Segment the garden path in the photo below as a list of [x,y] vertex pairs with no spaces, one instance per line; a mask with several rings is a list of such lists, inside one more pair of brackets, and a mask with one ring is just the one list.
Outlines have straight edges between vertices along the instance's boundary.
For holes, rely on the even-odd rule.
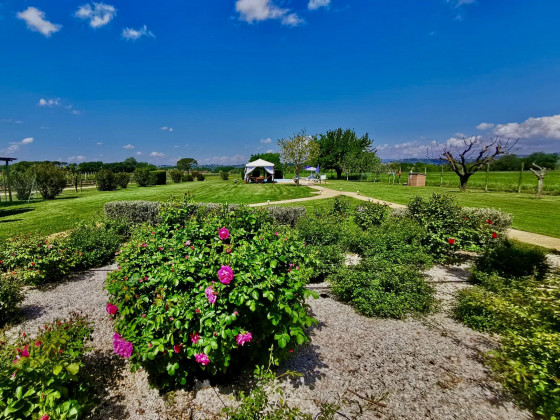
[[[442,301],[441,310],[427,317],[403,321],[367,318],[356,313],[351,307],[332,298],[327,284],[314,284],[309,287],[320,293],[320,299],[309,299],[312,314],[319,320],[319,325],[310,331],[312,342],[294,352],[293,358],[280,367],[280,371],[290,369],[304,373],[301,379],[285,381],[287,401],[312,414],[317,414],[319,402],[338,402],[342,404],[340,411],[350,418],[361,408],[365,411],[361,419],[381,418],[386,419],[530,419],[529,413],[518,408],[508,400],[481,361],[483,353],[496,345],[491,336],[476,332],[454,321],[448,313],[455,291],[466,286],[464,267],[435,267],[427,273]],[[87,366],[95,377],[95,385],[102,400],[89,418],[120,419],[212,419],[230,399],[233,392],[247,387],[251,373],[228,385],[215,385],[197,382],[194,392],[181,391],[163,396],[150,387],[146,371],[130,372],[128,363],[112,353],[112,322],[104,311],[108,296],[102,284],[114,265],[86,272],[67,282],[42,290],[29,290],[23,306],[26,321],[10,331],[31,333],[48,321],[66,317],[71,310],[86,313],[94,326],[92,348]]]
[[[381,200],[366,196],[358,192],[352,192],[338,191],[315,184],[303,184],[318,191],[317,195],[311,197],[296,199],[262,203],[251,204],[250,207],[261,207],[269,205],[273,205],[291,203],[314,200],[321,199],[333,198],[337,196],[342,195],[363,201],[369,201],[387,205],[392,208],[403,208],[407,206]],[[556,238],[539,234],[513,229],[508,229],[507,233],[510,238],[523,242],[544,247],[553,250],[560,251],[560,238]]]

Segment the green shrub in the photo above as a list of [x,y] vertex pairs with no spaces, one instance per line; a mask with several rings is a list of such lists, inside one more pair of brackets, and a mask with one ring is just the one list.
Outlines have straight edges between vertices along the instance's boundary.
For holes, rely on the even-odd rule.
[[11,187],[15,190],[16,194],[18,200],[28,200],[31,194],[36,182],[36,176],[34,167],[30,167],[25,170],[17,170],[12,172],[10,178],[11,183]]
[[511,240],[500,241],[498,245],[485,251],[476,261],[474,266],[472,279],[476,281],[480,273],[495,273],[502,277],[511,278],[521,277],[535,275],[539,279],[543,279],[549,268],[546,258],[547,251],[543,248]]
[[64,244],[69,251],[74,253],[73,269],[83,269],[106,264],[112,260],[124,239],[120,234],[119,230],[113,225],[100,224],[81,222],[71,233],[65,240]]
[[167,172],[164,170],[158,170],[154,171],[151,171],[150,174],[154,177],[155,181],[152,185],[164,185],[166,184]]
[[270,206],[265,209],[272,217],[277,223],[294,227],[296,226],[298,220],[306,214],[306,210],[305,207],[286,207]]
[[42,284],[46,282],[55,281],[68,274],[73,264],[73,255],[64,245],[63,240],[57,239],[50,241],[43,237],[36,235],[23,235],[25,236],[14,237],[7,240],[0,249],[0,258],[3,262],[2,267],[3,271],[10,272],[19,279],[22,283],[35,285]]
[[436,259],[443,260],[453,255],[456,251],[461,250],[479,251],[484,248],[497,242],[503,236],[503,231],[493,225],[493,221],[481,220],[472,211],[466,211],[457,204],[453,198],[444,195],[434,194],[427,201],[420,197],[416,197],[408,204],[408,212],[410,216],[426,229],[427,233],[423,243]]
[[219,173],[222,180],[226,180],[226,182],[229,178],[229,172],[224,171],[220,171]]
[[205,180],[205,176],[201,173],[198,173],[196,176],[196,180],[199,181],[203,181]]
[[115,174],[115,181],[117,185],[121,188],[125,189],[128,185],[131,177],[129,173],[125,172],[123,172]]
[[511,227],[512,221],[513,219],[511,214],[503,212],[500,210],[492,208],[471,208],[465,207],[463,210],[467,218],[477,220],[483,224],[490,224],[493,229],[497,232],[504,232]]
[[555,419],[560,413],[560,352],[560,333],[554,332],[535,331],[531,334],[507,334],[502,341],[501,349],[491,353],[489,364],[499,374],[506,388],[512,391],[520,400],[524,402],[538,414],[546,418]]
[[67,236],[50,240],[44,237],[31,235],[9,238],[0,249],[1,270],[11,274],[24,284],[38,285],[57,281],[76,269],[84,269],[104,264],[110,260],[126,236],[126,229],[123,229],[123,225],[116,222],[91,224],[83,223],[74,231]]
[[133,200],[135,201],[114,201],[105,203],[104,208],[105,216],[110,219],[118,220],[122,219],[134,224],[145,223],[145,222],[152,223],[156,222],[160,206],[161,203],[149,201]]
[[368,202],[368,203],[359,206],[355,208],[354,215],[354,221],[358,226],[364,230],[368,229],[373,226],[377,226],[381,224],[388,216],[390,210],[389,206],[377,203]]
[[[11,273],[0,274],[0,326],[1,326],[16,314],[19,310],[19,306],[25,297],[22,291],[22,285],[20,279]],[[2,267],[3,262],[1,262],[0,267]]]
[[333,293],[340,299],[351,304],[357,311],[367,316],[387,317],[400,319],[410,314],[419,314],[426,313],[432,310],[434,303],[433,288],[425,282],[424,278],[417,268],[380,261],[373,259],[368,259],[361,262],[358,266],[350,268],[345,267],[340,269],[328,278],[332,286]]
[[347,225],[344,220],[340,217],[329,214],[321,214],[317,213],[298,218],[296,225],[297,229],[304,242],[309,245],[334,245],[339,243],[345,234],[347,229]]
[[350,214],[350,201],[348,197],[344,196],[336,196],[332,202],[328,211],[332,216],[347,218]]
[[117,189],[117,184],[115,174],[111,171],[107,169],[101,169],[96,173],[95,178],[98,191],[111,191]]
[[183,178],[183,173],[181,170],[175,169],[171,169],[173,170],[169,171],[169,174],[171,178],[174,183],[178,183],[182,182]]
[[139,167],[134,170],[133,175],[134,180],[140,187],[144,187],[155,184],[155,179],[151,172],[149,168]]
[[[459,294],[454,313],[457,318],[474,329],[494,332],[503,335],[500,348],[490,353],[487,361],[498,374],[505,386],[538,414],[551,419],[560,412],[560,334],[560,274],[545,273],[541,276],[537,270],[531,270],[542,258],[528,258],[533,261],[527,265],[526,249],[519,255],[520,249],[511,252],[512,258],[519,257],[522,265],[520,270],[507,268],[502,261],[483,256],[483,269],[475,273],[480,285],[462,290]],[[508,256],[507,247],[503,247],[506,251],[501,250],[503,257]],[[513,258],[509,263],[516,265]]]
[[44,199],[54,199],[57,195],[61,194],[66,185],[66,175],[64,170],[56,166],[52,162],[38,164],[35,169],[36,173],[36,181],[38,189]]
[[45,330],[32,340],[25,338],[13,345],[0,345],[0,418],[28,418],[39,419],[46,415],[53,419],[76,419],[84,416],[94,406],[91,397],[91,380],[84,371],[84,355],[87,350],[85,343],[93,330],[84,318],[74,314],[69,320],[53,322],[45,325]]
[[311,282],[319,282],[325,280],[330,275],[340,268],[344,262],[344,253],[340,245],[327,245],[323,246],[307,246],[308,251],[313,257],[314,264],[311,266],[312,272],[310,279]]
[[188,182],[193,182],[194,180],[194,179],[193,175],[189,174],[185,174],[183,177],[183,181]]
[[[111,301],[117,308],[114,324],[117,332],[134,347],[130,360],[134,367],[142,366],[149,371],[156,382],[165,387],[185,384],[187,375],[205,376],[228,372],[232,368],[238,369],[256,362],[275,344],[275,357],[287,357],[290,349],[309,341],[304,329],[316,321],[307,315],[306,298],[312,293],[305,288],[309,274],[306,262],[309,258],[303,243],[296,239],[290,231],[276,231],[265,213],[243,207],[234,212],[224,209],[220,212],[192,212],[192,204],[187,201],[185,210],[182,203],[166,203],[160,212],[161,223],[151,227],[139,227],[128,244],[118,257],[119,269],[108,276],[106,285]],[[227,277],[218,274],[219,270],[228,271],[230,267],[234,276],[230,284]],[[229,231],[228,235],[222,230],[225,226]]]

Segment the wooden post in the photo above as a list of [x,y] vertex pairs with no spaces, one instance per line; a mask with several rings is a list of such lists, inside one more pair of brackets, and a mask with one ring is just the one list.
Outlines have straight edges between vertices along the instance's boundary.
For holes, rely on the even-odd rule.
[[9,197],[9,201],[12,202],[11,183],[10,181],[9,166],[8,160],[6,160],[6,174],[8,191]]
[[441,169],[440,182],[440,187],[444,186],[443,185],[443,179],[444,169],[443,165],[441,165]]
[[518,186],[518,193],[521,193],[522,178],[523,174],[524,166],[524,162],[521,163],[521,168],[519,177]]
[[486,171],[485,188],[485,192],[489,191],[488,190],[488,181],[489,169],[490,165],[491,164],[487,163]]

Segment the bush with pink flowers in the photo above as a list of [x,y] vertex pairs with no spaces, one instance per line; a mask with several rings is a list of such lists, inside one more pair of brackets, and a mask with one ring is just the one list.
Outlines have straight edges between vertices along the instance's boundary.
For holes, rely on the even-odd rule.
[[129,359],[133,367],[143,366],[162,387],[185,385],[189,374],[193,378],[227,373],[248,366],[254,366],[270,356],[268,350],[274,344],[276,357],[287,357],[292,349],[309,341],[305,329],[316,321],[308,315],[305,299],[311,294],[305,287],[309,277],[310,258],[304,243],[288,230],[282,231],[274,227],[267,213],[246,208],[197,211],[188,200],[183,203],[172,202],[162,206],[159,225],[139,227],[117,258],[118,268],[108,276],[106,287],[110,294],[110,303],[107,307],[108,316],[114,317],[115,337],[115,352]]

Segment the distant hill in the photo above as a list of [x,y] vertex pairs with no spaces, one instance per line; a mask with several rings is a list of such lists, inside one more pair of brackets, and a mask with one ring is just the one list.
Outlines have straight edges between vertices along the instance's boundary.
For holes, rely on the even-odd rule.
[[414,164],[419,163],[425,164],[442,165],[442,163],[439,159],[419,158],[407,158],[405,159],[382,159],[382,162],[385,163],[395,162],[402,163]]

